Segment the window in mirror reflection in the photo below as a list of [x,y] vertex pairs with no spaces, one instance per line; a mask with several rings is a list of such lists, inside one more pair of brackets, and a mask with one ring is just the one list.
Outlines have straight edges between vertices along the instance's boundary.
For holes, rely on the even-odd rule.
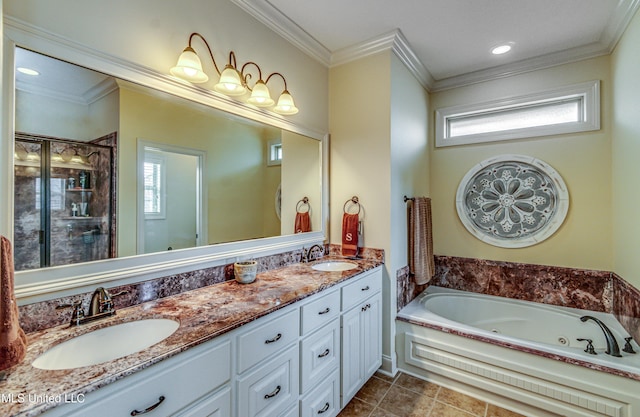
[[165,218],[165,213],[166,201],[165,197],[166,193],[166,181],[164,180],[165,170],[164,168],[165,162],[162,157],[145,154],[144,171],[144,213],[146,219],[161,219]]

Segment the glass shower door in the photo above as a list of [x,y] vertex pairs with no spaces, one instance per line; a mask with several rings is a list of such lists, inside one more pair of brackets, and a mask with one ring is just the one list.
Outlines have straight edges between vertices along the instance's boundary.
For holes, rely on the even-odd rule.
[[112,257],[114,253],[111,222],[114,203],[112,189],[112,151],[111,147],[78,142],[47,139],[16,138],[15,145],[14,249],[16,270],[23,270],[87,262]]
[[42,221],[42,172],[41,168],[42,150],[42,144],[37,142],[25,142],[16,140],[14,154],[14,175],[15,181],[14,190],[14,262],[16,270],[22,270],[40,268],[44,260],[44,252],[40,242],[44,240]]

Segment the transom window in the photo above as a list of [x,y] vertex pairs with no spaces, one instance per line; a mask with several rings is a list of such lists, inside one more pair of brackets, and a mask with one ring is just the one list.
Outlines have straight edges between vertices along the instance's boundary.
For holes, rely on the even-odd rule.
[[556,89],[551,91],[484,103],[443,108],[436,111],[436,146],[439,147],[486,142],[596,130],[600,129],[599,80]]

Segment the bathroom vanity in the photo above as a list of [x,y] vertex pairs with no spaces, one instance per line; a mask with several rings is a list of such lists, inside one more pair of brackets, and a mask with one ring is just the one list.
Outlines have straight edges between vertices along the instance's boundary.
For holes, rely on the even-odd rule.
[[[120,310],[115,317],[73,328],[64,326],[30,334],[28,357],[2,383],[2,391],[36,395],[47,394],[58,398],[42,397],[38,400],[0,404],[1,414],[11,416],[33,416],[43,413],[47,416],[121,416],[138,415],[161,416],[335,416],[381,365],[381,299],[382,271],[380,261],[357,260],[352,269],[344,271],[321,271],[313,269],[314,263],[303,263],[261,273],[252,285],[230,281]],[[181,322],[178,330],[161,342],[141,351],[115,360],[74,369],[45,370],[32,367],[32,361],[53,346],[73,337],[107,326],[146,318],[168,318]]]

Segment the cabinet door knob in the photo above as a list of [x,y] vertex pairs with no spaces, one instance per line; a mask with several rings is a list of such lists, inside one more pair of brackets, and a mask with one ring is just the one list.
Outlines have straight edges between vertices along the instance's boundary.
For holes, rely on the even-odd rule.
[[266,340],[265,343],[266,344],[270,344],[276,342],[281,339],[282,335],[281,333],[278,333],[274,338]]
[[137,410],[133,410],[130,414],[131,416],[135,416],[145,414],[150,412],[157,408],[165,399],[165,396],[160,396],[157,402],[156,403],[141,411]]
[[278,385],[275,390],[268,394],[266,394],[264,395],[264,399],[268,399],[272,398],[276,396],[280,393],[281,389],[281,387],[282,386]]
[[324,308],[326,309],[319,312],[318,313],[319,315],[323,315],[328,313],[330,312],[330,308],[328,307],[326,308]]

